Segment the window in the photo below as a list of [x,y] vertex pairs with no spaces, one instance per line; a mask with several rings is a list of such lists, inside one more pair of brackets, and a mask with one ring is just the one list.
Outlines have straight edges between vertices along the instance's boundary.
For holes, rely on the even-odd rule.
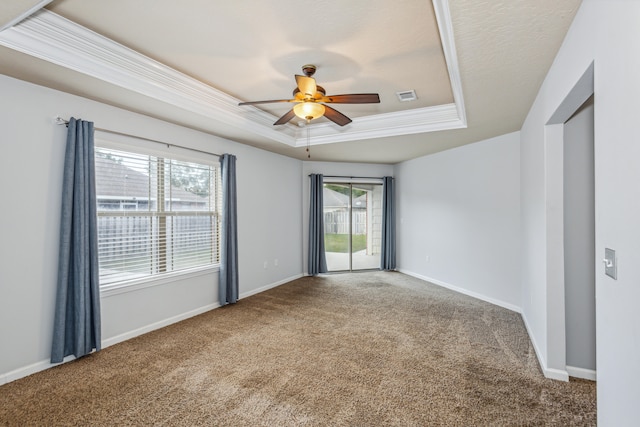
[[219,170],[217,163],[197,163],[171,158],[123,151],[102,147],[95,147],[96,190],[98,213],[98,244],[100,285],[107,285],[130,280],[152,277],[174,272],[219,264],[219,220],[218,209],[220,205]]

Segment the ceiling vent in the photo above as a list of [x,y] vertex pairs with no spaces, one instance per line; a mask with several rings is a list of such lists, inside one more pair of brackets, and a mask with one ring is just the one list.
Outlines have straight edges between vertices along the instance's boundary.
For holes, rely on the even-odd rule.
[[399,100],[402,102],[413,101],[418,99],[414,90],[407,90],[409,91],[405,91],[397,92],[396,94]]

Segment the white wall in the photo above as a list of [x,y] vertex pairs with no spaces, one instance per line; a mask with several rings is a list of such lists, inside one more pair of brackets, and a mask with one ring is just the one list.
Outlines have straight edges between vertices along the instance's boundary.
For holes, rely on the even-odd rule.
[[[218,153],[228,152],[237,155],[240,294],[245,296],[301,276],[302,257],[300,251],[302,223],[300,211],[302,192],[300,177],[302,162],[85,99],[6,77],[0,75],[0,122],[2,131],[0,165],[0,180],[3,184],[0,220],[0,384],[48,367],[50,353],[56,281],[62,168],[65,147],[66,127],[53,124],[54,116],[73,117],[94,121],[97,127]],[[157,327],[215,307],[217,303],[217,272],[208,272],[126,293],[112,292],[102,296],[102,321],[103,343],[108,345]],[[264,261],[268,261],[268,269],[263,268]]]
[[520,311],[520,304],[519,177],[519,133],[517,132],[398,164],[395,169],[396,185],[398,270],[514,310]]
[[[307,275],[308,271],[308,237],[309,215],[309,188],[310,184],[309,179],[309,174],[322,174],[328,176],[378,177],[393,176],[393,166],[380,164],[349,163],[333,162],[326,162],[304,161],[302,168],[302,227],[302,247],[300,248],[303,256],[303,270]],[[313,147],[311,147],[311,154],[313,157]]]
[[598,380],[598,423],[604,426],[637,426],[637,404],[640,400],[640,311],[636,308],[640,297],[640,190],[639,143],[637,130],[638,102],[637,95],[640,91],[640,2],[629,0],[585,0],[580,9],[525,121],[521,133],[523,268],[523,310],[532,338],[547,369],[564,369],[564,292],[562,283],[557,283],[557,254],[562,252],[562,239],[557,240],[557,216],[563,212],[558,206],[556,187],[557,155],[557,130],[546,123],[558,123],[551,120],[593,62],[594,66],[595,122],[595,155],[596,253],[602,258],[606,247],[616,249],[619,263],[617,281],[605,276],[601,264],[596,265],[596,328]]

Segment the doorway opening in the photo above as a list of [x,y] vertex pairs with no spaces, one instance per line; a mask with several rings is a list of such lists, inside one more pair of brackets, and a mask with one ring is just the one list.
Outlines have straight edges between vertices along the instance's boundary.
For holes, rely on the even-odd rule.
[[[566,279],[573,274],[577,271],[581,273],[594,270],[596,263],[595,252],[588,245],[574,244],[565,240],[565,225],[572,226],[574,221],[585,219],[584,213],[593,209],[590,207],[583,207],[568,213],[565,219],[565,207],[573,208],[574,201],[569,200],[565,201],[565,192],[572,197],[577,189],[565,188],[565,160],[573,167],[574,154],[564,150],[571,147],[565,143],[565,131],[572,127],[572,117],[581,112],[582,105],[593,101],[589,99],[594,93],[594,63],[592,62],[558,106],[545,125],[544,134],[544,143],[546,224],[545,228],[546,236],[546,321],[554,328],[548,328],[546,336],[547,351],[544,370],[547,377],[567,381],[571,376],[594,380],[596,375],[593,349],[597,347],[592,321],[596,314],[597,309],[582,310],[582,314],[588,313],[590,320],[580,320],[575,311],[567,305],[567,299],[573,299],[571,303],[578,302],[573,289],[567,289]],[[579,248],[581,253],[588,253],[580,259],[591,266],[581,267],[565,276],[565,269],[572,269],[573,259],[566,259],[573,256],[571,246],[565,254],[565,244]],[[596,146],[594,127],[598,117],[594,110],[586,115],[592,124],[579,127],[583,130],[587,129],[593,139],[589,144]],[[597,182],[597,174],[594,167],[594,172],[590,172],[577,181],[585,184],[587,180]],[[573,357],[580,352],[589,353],[592,365],[584,365],[582,359]],[[586,290],[579,298],[592,298],[596,295]],[[587,228],[594,229],[597,236],[597,224],[590,220],[591,224]],[[577,342],[581,342],[581,349],[573,345]],[[580,163],[586,165],[593,162],[590,160]],[[595,154],[592,161],[598,163]],[[578,279],[577,283],[584,283],[583,279]],[[582,292],[586,287],[579,285]],[[566,230],[571,234],[577,234],[570,230]],[[589,263],[589,251],[592,257]],[[585,138],[578,136],[578,141]],[[589,190],[593,196],[594,191]]]
[[382,183],[334,182],[325,182],[323,186],[324,241],[328,272],[342,272],[379,269],[381,260],[382,220]]
[[564,265],[566,368],[569,376],[595,380],[596,368],[596,350],[595,285],[596,278],[595,215],[594,128],[594,96],[592,95],[564,124],[563,165]]

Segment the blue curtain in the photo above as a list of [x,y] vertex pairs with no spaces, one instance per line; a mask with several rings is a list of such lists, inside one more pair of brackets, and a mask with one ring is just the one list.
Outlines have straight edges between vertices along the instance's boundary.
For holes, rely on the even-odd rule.
[[221,167],[222,189],[222,213],[220,243],[219,299],[221,305],[237,302],[239,294],[238,261],[237,228],[237,200],[236,177],[236,159],[235,155],[225,154],[220,159]]
[[383,209],[381,251],[381,270],[395,270],[396,266],[396,253],[395,230],[395,215],[394,200],[395,196],[394,181],[392,177],[383,177]]
[[310,174],[310,197],[309,220],[309,236],[308,259],[308,271],[309,275],[315,275],[327,272],[326,258],[324,244],[323,204],[323,174]]
[[95,348],[97,352],[101,347],[101,329],[97,237],[97,223],[94,164],[94,123],[71,118],[68,125],[67,143],[64,168],[57,291],[51,359],[52,364],[62,362],[64,357],[72,354],[79,357],[89,354]]

